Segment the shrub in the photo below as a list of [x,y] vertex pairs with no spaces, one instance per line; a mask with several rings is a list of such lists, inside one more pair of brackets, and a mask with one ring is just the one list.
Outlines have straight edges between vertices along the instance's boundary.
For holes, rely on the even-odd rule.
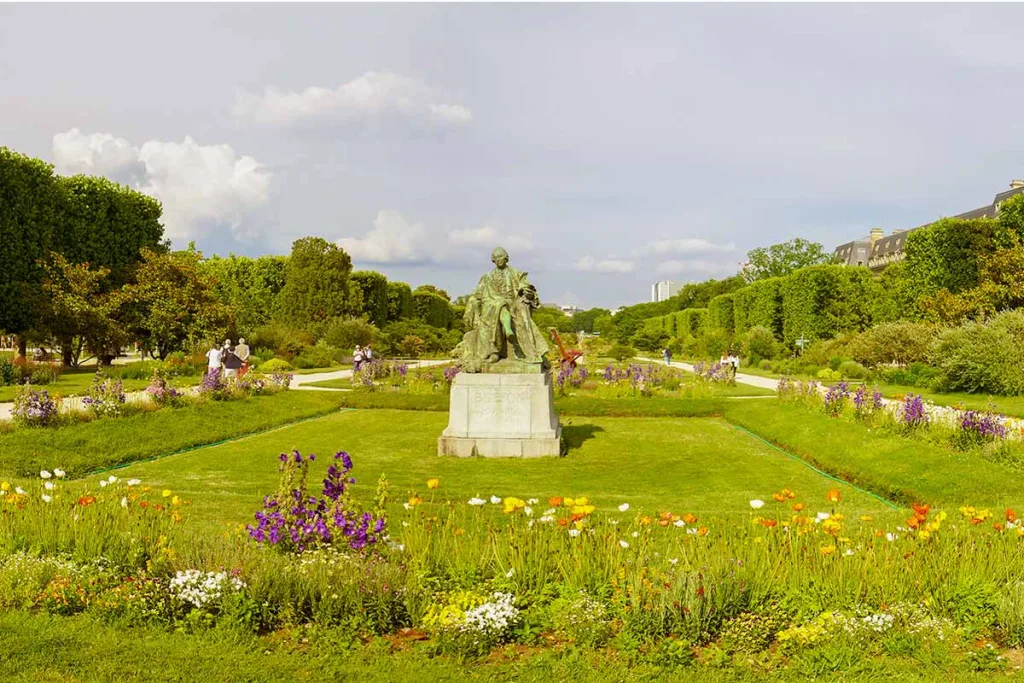
[[842,375],[837,371],[826,368],[817,371],[816,378],[824,382],[834,382],[842,379]]
[[314,346],[307,349],[293,360],[293,365],[299,369],[329,367],[338,363],[344,355],[343,351],[328,344],[322,340]]
[[9,357],[5,356],[0,356],[0,386],[14,385],[15,381],[15,366]]
[[960,327],[947,330],[941,334],[931,355],[932,364],[942,372],[934,386],[943,391],[958,391],[1010,395],[1024,395],[1024,311],[1010,311],[997,315],[987,323],[969,323]]
[[264,373],[270,373],[286,371],[293,369],[291,364],[282,359],[273,358],[259,365],[260,371]]
[[93,379],[87,396],[83,397],[82,401],[95,416],[118,417],[121,413],[126,400],[121,379],[103,377],[103,373],[97,372]]
[[313,345],[315,338],[303,329],[277,320],[274,320],[257,328],[253,332],[249,341],[251,346],[274,349],[275,353],[290,359],[297,355],[301,354],[304,350]]
[[710,357],[716,359],[720,358],[722,354],[729,350],[731,343],[731,336],[725,329],[705,329],[698,338],[698,347],[703,357]]
[[886,323],[876,326],[853,337],[848,346],[848,352],[853,359],[870,367],[886,364],[904,365],[927,360],[931,348],[938,338],[939,328],[929,323],[905,322]]
[[712,299],[708,304],[707,323],[709,328],[722,330],[731,335],[734,331],[733,294],[722,294]]
[[772,333],[767,327],[757,326],[748,330],[742,337],[742,353],[749,361],[751,365],[759,364],[763,359],[772,360],[778,355],[778,345]]
[[619,343],[611,347],[608,352],[608,356],[613,358],[621,362],[636,356],[636,349],[631,346]]
[[329,323],[321,340],[330,346],[348,353],[357,346],[373,345],[377,343],[380,333],[377,327],[364,320],[356,318],[336,318]]
[[26,384],[17,390],[12,411],[12,417],[15,423],[26,426],[47,426],[55,423],[59,418],[59,407],[57,402],[46,390],[38,391],[32,388],[31,384]]
[[631,342],[635,347],[643,351],[652,352],[660,350],[669,339],[668,334],[662,330],[654,331],[645,327],[632,336]]
[[871,374],[869,370],[859,363],[851,360],[842,362],[839,366],[838,371],[844,378],[858,380],[864,380],[869,378]]
[[[150,378],[156,369],[163,364],[156,361],[137,361],[123,365],[107,368],[105,372],[110,377],[122,379],[130,379],[137,380]],[[184,354],[181,354],[181,358],[184,358]]]
[[770,360],[764,359],[759,362],[758,367],[762,370],[768,371],[775,372],[776,364]]

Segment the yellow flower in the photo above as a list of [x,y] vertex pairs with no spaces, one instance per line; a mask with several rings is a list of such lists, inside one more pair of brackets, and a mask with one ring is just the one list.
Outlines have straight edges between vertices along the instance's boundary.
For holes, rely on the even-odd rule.
[[9,482],[5,481],[1,483],[0,484],[0,490],[6,491],[10,491],[11,489],[11,485]]
[[562,504],[566,507],[572,507],[575,503],[574,499],[570,498],[565,498]]
[[822,546],[820,549],[821,554],[826,556],[830,555],[834,553],[836,549],[836,545],[830,545],[828,546]]
[[409,498],[408,503],[409,507],[415,507],[423,502],[422,498],[417,495],[414,495]]
[[172,491],[169,489],[164,489],[162,492],[162,497],[169,497],[172,495]]
[[171,504],[176,506],[181,504],[181,499],[176,495],[172,497]]
[[575,500],[575,505],[580,506],[586,506],[590,503],[587,497],[580,497]]
[[513,497],[507,497],[503,499],[504,512],[507,514],[512,514],[517,510],[525,508],[526,504],[523,500]]
[[426,484],[428,488],[432,490],[439,488],[440,482],[440,478],[432,478],[427,480]]
[[825,520],[821,524],[821,529],[826,533],[833,536],[836,536],[842,527],[840,523],[830,518]]
[[860,521],[864,522],[868,522],[873,521],[873,517],[870,515],[861,515],[860,517]]

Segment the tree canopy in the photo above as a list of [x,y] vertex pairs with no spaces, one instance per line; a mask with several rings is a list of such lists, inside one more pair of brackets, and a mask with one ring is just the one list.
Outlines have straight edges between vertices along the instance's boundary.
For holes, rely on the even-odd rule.
[[768,247],[757,248],[748,252],[748,263],[743,272],[746,282],[753,282],[764,278],[784,276],[805,267],[826,264],[831,261],[831,256],[825,252],[822,244],[798,238]]

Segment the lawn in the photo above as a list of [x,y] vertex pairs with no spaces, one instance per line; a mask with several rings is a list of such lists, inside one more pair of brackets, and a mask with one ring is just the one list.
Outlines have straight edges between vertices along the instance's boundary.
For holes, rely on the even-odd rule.
[[[448,421],[444,413],[378,410],[344,412],[248,438],[124,468],[117,475],[138,478],[155,487],[166,487],[193,501],[192,514],[196,520],[213,527],[248,522],[263,496],[277,487],[277,454],[294,449],[327,457],[340,449],[350,452],[355,462],[354,473],[368,496],[379,476],[386,473],[398,502],[414,492],[426,495],[424,481],[438,476],[443,484],[437,497],[465,501],[472,497],[509,496],[547,498],[551,496],[589,496],[599,509],[610,510],[624,502],[652,514],[664,509],[710,516],[749,511],[748,500],[770,498],[772,492],[788,486],[813,504],[825,505],[825,493],[837,484],[741,432],[721,419],[605,418],[566,419],[564,430],[570,449],[567,457],[517,460],[440,458],[436,454],[436,440]],[[849,510],[877,512],[886,508],[877,501],[841,484]]]
[[244,400],[196,404],[177,409],[167,408],[120,418],[103,419],[55,428],[23,428],[0,434],[0,474],[6,477],[33,476],[44,468],[63,468],[73,477],[100,468],[162,455],[198,445],[207,444],[333,411],[339,407],[338,395],[332,392],[287,392],[253,397]]
[[[73,370],[65,372],[55,382],[44,385],[32,385],[38,389],[45,389],[52,395],[59,394],[63,396],[82,395],[87,394],[95,374],[95,369],[89,370]],[[149,379],[141,379],[135,380],[127,379],[122,381],[125,391],[136,391],[145,389],[149,383]],[[0,402],[10,402],[14,400],[19,386],[2,386],[0,390]],[[182,380],[177,384],[195,383]]]

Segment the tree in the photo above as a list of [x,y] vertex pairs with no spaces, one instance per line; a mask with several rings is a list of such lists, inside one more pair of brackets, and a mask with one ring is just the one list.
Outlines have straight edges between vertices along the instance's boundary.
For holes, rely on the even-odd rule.
[[388,322],[389,304],[389,291],[387,278],[382,274],[372,271],[357,271],[351,275],[352,282],[360,289],[362,302],[362,314],[366,316],[370,322],[379,327],[384,325]]
[[980,257],[980,273],[977,286],[958,292],[953,292],[946,288],[941,289],[933,295],[921,297],[920,307],[927,317],[940,322],[958,323],[966,319],[976,319],[981,320],[1003,311],[1024,307],[1024,242],[1015,234],[1010,234],[1010,245]]
[[416,288],[415,292],[427,292],[435,294],[450,302],[451,298],[446,291],[430,284],[423,284]]
[[415,313],[412,291],[408,284],[400,282],[388,282],[388,322],[392,322],[403,319],[410,319],[414,317]]
[[572,324],[575,330],[584,332],[589,334],[595,332],[595,323],[599,318],[607,316],[610,317],[610,310],[599,308],[593,308],[588,310],[578,312],[573,315],[572,320]]
[[105,267],[92,270],[88,264],[72,264],[63,254],[53,253],[44,267],[47,274],[43,286],[46,298],[43,316],[45,327],[62,342],[63,364],[75,367],[79,364],[83,347],[87,349],[103,363],[107,364],[128,341],[128,334],[121,320],[124,299],[121,289],[109,291],[105,286],[111,270]]
[[361,311],[361,295],[358,287],[353,287],[351,280],[352,265],[349,255],[336,245],[318,237],[305,237],[294,242],[285,273],[285,283],[278,297],[278,309],[282,318],[299,326],[306,327],[335,318],[358,315]]
[[216,342],[224,336],[233,321],[233,310],[219,300],[215,290],[216,282],[210,274],[201,268],[202,255],[191,247],[188,251],[160,253],[147,249],[142,250],[143,261],[135,270],[135,281],[124,287],[124,295],[131,332],[162,359],[172,352],[189,348],[203,341]]
[[253,331],[270,320],[279,294],[284,287],[288,256],[265,256],[251,258],[232,254],[227,258],[213,257],[201,263],[201,268],[216,280],[216,291],[221,301],[235,309],[237,329],[244,335],[251,335]]
[[57,223],[60,209],[60,190],[51,166],[43,161],[19,154],[5,147],[0,147],[0,330],[20,335],[24,353],[24,335],[33,328],[38,311],[35,307],[40,299],[35,294],[39,292],[44,275],[42,262],[51,250],[54,230]]
[[765,248],[761,247],[748,252],[748,264],[742,273],[747,282],[753,282],[764,278],[784,276],[807,266],[827,264],[831,261],[831,256],[825,252],[822,244],[798,238]]
[[448,300],[430,290],[419,288],[413,294],[413,302],[416,317],[434,327],[446,329],[452,324],[453,314]]

